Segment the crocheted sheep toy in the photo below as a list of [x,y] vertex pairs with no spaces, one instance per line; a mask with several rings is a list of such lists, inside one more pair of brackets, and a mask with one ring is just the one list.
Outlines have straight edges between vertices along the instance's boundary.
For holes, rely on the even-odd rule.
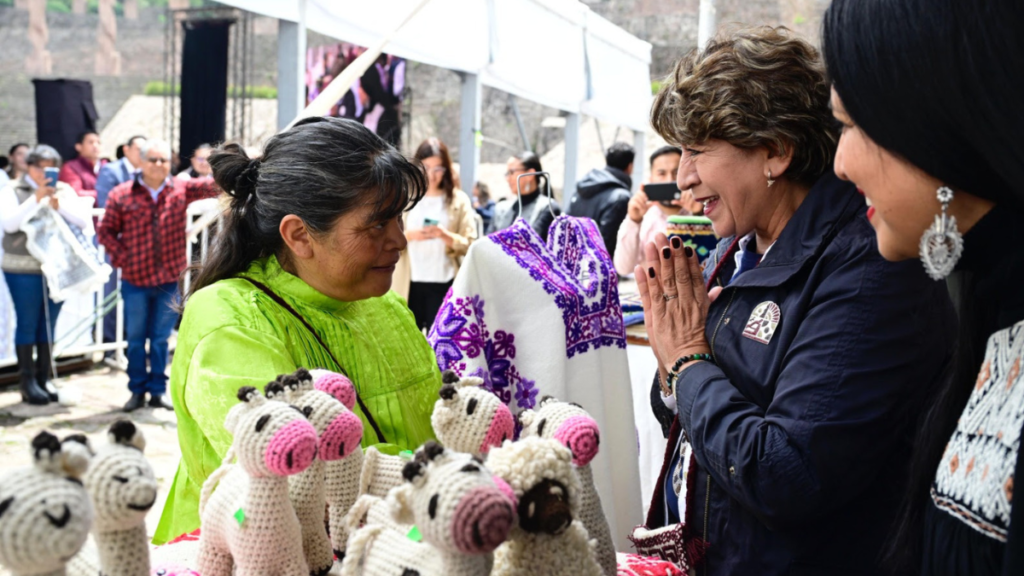
[[[232,408],[226,417],[225,426],[235,437],[223,464],[203,484],[200,501],[202,528],[196,569],[204,576],[231,576],[235,569],[239,575],[308,576],[309,570],[302,547],[302,529],[288,494],[288,477],[306,470],[313,462],[318,448],[316,431],[300,410],[280,402],[267,401],[254,387],[241,387],[238,393],[240,403]],[[237,454],[238,464],[230,463]]]
[[431,419],[432,426],[437,439],[449,449],[484,457],[492,447],[500,446],[505,440],[514,438],[514,419],[509,409],[496,395],[480,386],[484,381],[479,378],[461,378],[451,370],[442,373],[443,385],[439,391],[440,398],[435,404]]
[[[347,534],[343,520],[356,497],[362,460],[361,440],[363,433],[363,425],[359,418],[350,410],[355,401],[355,391],[350,381],[340,374],[322,372],[314,383],[314,377],[308,370],[300,368],[294,374],[283,376],[266,387],[267,398],[284,400],[300,409],[310,421],[319,436],[318,458],[303,472],[289,477],[289,495],[302,527],[304,553],[312,574],[322,576],[328,573],[333,565],[335,554],[343,558]],[[329,536],[324,523],[324,508],[328,503],[331,509],[331,528]]]
[[366,574],[376,576],[408,576],[413,574],[459,576],[475,576],[489,574],[493,564],[493,552],[507,537],[514,520],[514,504],[508,493],[508,487],[498,483],[477,457],[444,449],[439,443],[429,441],[403,469],[404,483],[390,492],[387,498],[396,522],[415,526],[415,530],[405,533],[380,525],[367,525],[353,533],[342,569],[343,575]]
[[149,546],[145,518],[157,500],[157,485],[153,471],[143,454],[146,439],[131,421],[120,420],[113,423],[108,430],[109,444],[98,449],[83,479],[96,513],[92,531],[98,552],[101,573],[105,576],[147,576],[150,572]]
[[528,410],[520,413],[519,418],[523,427],[521,438],[533,437],[554,438],[571,450],[578,477],[582,486],[579,517],[590,537],[597,540],[597,558],[606,576],[615,576],[617,572],[616,554],[607,519],[604,513],[600,498],[595,487],[590,463],[599,451],[600,433],[595,420],[577,404],[563,402],[549,396],[544,396],[535,410]]
[[590,539],[582,523],[574,519],[579,511],[581,486],[572,462],[573,453],[556,440],[533,437],[507,443],[491,451],[486,464],[493,473],[507,482],[518,501],[518,524],[512,529],[508,540],[497,549],[492,576],[559,576],[568,574],[590,576],[600,576],[603,572],[596,558],[596,541]]
[[94,511],[88,494],[81,482],[81,477],[87,468],[92,454],[84,435],[74,435],[61,442],[53,434],[43,431],[32,440],[33,466],[12,471],[0,477],[0,565],[8,569],[16,576],[64,576],[66,563],[76,555],[86,541],[94,519]]

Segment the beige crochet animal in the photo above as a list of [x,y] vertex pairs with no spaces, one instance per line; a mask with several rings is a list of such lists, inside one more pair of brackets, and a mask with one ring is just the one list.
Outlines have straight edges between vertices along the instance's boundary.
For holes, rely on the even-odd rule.
[[[312,575],[322,576],[328,573],[333,565],[335,554],[343,558],[347,532],[342,520],[356,498],[359,474],[362,462],[360,443],[363,433],[361,420],[350,410],[355,401],[355,391],[350,381],[340,374],[320,371],[316,379],[308,370],[300,368],[293,374],[283,376],[266,387],[267,398],[282,400],[300,409],[307,417],[317,432],[319,440],[318,458],[303,472],[289,477],[289,495],[302,527],[304,553]],[[324,509],[328,503],[331,508],[331,530],[329,536],[324,523]]]
[[537,437],[555,439],[571,450],[578,477],[582,486],[579,517],[590,537],[597,540],[598,560],[606,576],[615,576],[617,572],[616,552],[612,540],[609,525],[598,493],[595,487],[590,463],[599,451],[600,432],[594,419],[577,404],[564,402],[547,396],[542,398],[536,409],[520,413],[519,418],[523,428],[520,438]]
[[[202,525],[197,570],[205,576],[308,576],[309,570],[303,551],[301,526],[288,494],[288,477],[306,470],[316,457],[318,443],[316,431],[299,410],[283,403],[269,401],[253,387],[241,387],[238,393],[240,403],[232,408],[226,417],[225,426],[235,437],[224,464],[207,479],[202,488],[200,503]],[[237,456],[237,464],[230,463]]]
[[603,570],[596,560],[596,541],[589,538],[581,522],[575,519],[579,512],[581,486],[572,463],[572,452],[556,440],[533,437],[507,443],[491,451],[487,461],[488,468],[510,486],[518,502],[518,523],[511,531],[508,540],[496,550],[492,576],[560,576],[564,575],[601,576]]
[[405,482],[391,491],[387,498],[397,523],[416,526],[412,533],[404,533],[385,526],[369,524],[353,533],[342,569],[344,575],[402,576],[417,575],[477,576],[488,574],[493,566],[493,550],[505,540],[514,521],[514,504],[507,491],[508,487],[498,483],[477,457],[444,449],[439,443],[429,441],[403,469]]
[[119,420],[112,424],[108,431],[109,444],[98,449],[84,477],[84,485],[90,496],[96,513],[92,531],[98,552],[100,572],[104,576],[148,576],[150,572],[149,546],[145,518],[157,500],[157,485],[153,471],[143,454],[146,439],[131,421]]
[[64,576],[66,563],[76,555],[86,541],[94,519],[94,511],[88,494],[82,484],[81,477],[87,468],[92,454],[84,435],[74,435],[61,442],[53,434],[43,431],[32,440],[33,463],[31,467],[14,470],[0,477],[0,566],[6,567],[15,576]]
[[473,377],[461,378],[451,370],[442,373],[443,385],[439,391],[440,398],[435,404],[431,419],[433,430],[441,444],[452,450],[484,457],[492,447],[500,446],[505,440],[512,439],[514,434],[514,419],[508,407],[493,393],[481,387],[482,379]]

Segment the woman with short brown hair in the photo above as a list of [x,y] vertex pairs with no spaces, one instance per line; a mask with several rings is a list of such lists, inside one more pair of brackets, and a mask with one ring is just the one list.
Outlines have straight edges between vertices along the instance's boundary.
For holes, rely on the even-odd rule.
[[829,88],[817,50],[782,28],[757,28],[723,36],[683,58],[656,98],[651,121],[666,140],[684,149],[677,183],[705,205],[705,212],[722,240],[701,271],[694,251],[662,236],[645,246],[644,264],[636,268],[648,331],[660,366],[661,400],[675,413],[669,443],[674,448],[655,490],[647,527],[686,522],[699,574],[878,574],[877,558],[901,493],[917,394],[940,373],[953,343],[946,330],[955,321],[945,287],[930,281],[918,265],[887,262],[879,255],[862,196],[831,172],[838,135],[829,111]]

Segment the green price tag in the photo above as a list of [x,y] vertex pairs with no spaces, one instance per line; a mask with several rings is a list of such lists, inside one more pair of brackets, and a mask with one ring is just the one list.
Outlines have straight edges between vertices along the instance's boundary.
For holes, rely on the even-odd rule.
[[415,525],[411,527],[406,536],[411,540],[415,542],[419,542],[422,541],[422,535],[417,526]]
[[414,456],[413,452],[409,450],[404,450],[399,453],[399,456],[403,459],[408,460],[412,460]]
[[245,519],[245,513],[243,509],[239,508],[233,515],[236,520],[241,527]]

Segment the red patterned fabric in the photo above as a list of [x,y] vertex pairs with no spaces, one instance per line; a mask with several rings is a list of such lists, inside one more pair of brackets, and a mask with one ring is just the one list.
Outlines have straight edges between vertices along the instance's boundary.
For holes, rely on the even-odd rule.
[[617,553],[618,568],[617,572],[618,576],[686,576],[687,572],[674,564],[657,558],[652,558],[631,554]]
[[[99,168],[85,158],[77,157],[76,158],[66,161],[60,169],[58,176],[58,180],[69,184],[76,192],[80,196],[85,196],[95,198],[97,194],[95,189],[97,180],[97,175]],[[106,161],[101,159],[99,162],[99,167],[105,165]]]
[[149,191],[135,179],[121,184],[111,191],[107,201],[105,213],[98,228],[99,241],[106,247],[113,265],[122,269],[122,279],[137,287],[151,287],[177,281],[187,266],[185,239],[187,205],[195,201],[216,196],[221,192],[211,178],[195,179],[186,181],[172,178],[154,203]]

